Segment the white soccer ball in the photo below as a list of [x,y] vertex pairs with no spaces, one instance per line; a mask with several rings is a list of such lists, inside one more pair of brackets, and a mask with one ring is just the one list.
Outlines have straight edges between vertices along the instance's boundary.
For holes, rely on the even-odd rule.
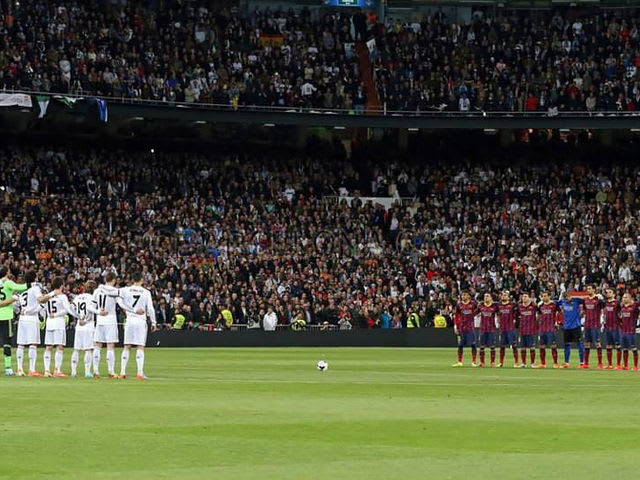
[[323,360],[319,360],[317,364],[317,369],[321,371],[326,371],[328,368],[328,362],[327,362]]

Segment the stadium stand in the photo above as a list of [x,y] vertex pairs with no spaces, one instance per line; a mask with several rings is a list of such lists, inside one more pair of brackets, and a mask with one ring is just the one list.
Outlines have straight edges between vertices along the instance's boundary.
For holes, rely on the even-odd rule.
[[[244,16],[232,8],[176,7],[157,11],[142,7],[145,2],[110,3],[39,0],[1,9],[0,51],[1,89],[131,98],[173,102],[195,102],[239,106],[344,109],[360,113],[365,110],[406,111],[518,111],[554,113],[561,111],[635,111],[640,109],[638,23],[635,14],[606,13],[580,14],[570,8],[566,13],[521,11],[510,15],[474,15],[468,24],[455,23],[440,10],[417,21],[401,22],[388,17],[385,24],[370,24],[366,34],[355,30],[353,16],[346,11],[313,14],[308,10],[257,10]],[[374,38],[376,47],[372,53],[375,87],[365,39]]]
[[[590,282],[637,287],[639,271],[637,202],[640,185],[640,170],[632,162],[633,154],[553,142],[525,150],[496,148],[469,136],[466,150],[456,143],[445,142],[420,149],[432,152],[427,164],[420,155],[401,158],[378,146],[355,149],[352,161],[338,154],[320,157],[282,154],[276,149],[256,153],[212,154],[92,150],[87,148],[6,146],[1,153],[2,162],[15,167],[2,172],[1,260],[19,270],[34,261],[44,282],[60,270],[72,286],[113,269],[125,280],[130,272],[141,267],[158,300],[158,320],[168,329],[180,318],[184,328],[228,328],[228,323],[258,326],[272,305],[279,325],[329,325],[342,328],[403,327],[411,313],[419,314],[421,326],[431,325],[438,311],[448,316],[461,288],[478,292],[510,289],[514,295],[526,291],[581,289]],[[613,164],[592,163],[604,154],[617,157]],[[384,197],[369,203],[359,197]]]

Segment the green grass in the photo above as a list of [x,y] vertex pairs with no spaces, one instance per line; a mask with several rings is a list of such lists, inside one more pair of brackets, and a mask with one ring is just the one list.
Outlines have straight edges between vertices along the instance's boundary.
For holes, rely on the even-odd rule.
[[[280,479],[569,478],[631,478],[640,467],[637,451],[640,438],[640,375],[636,372],[563,370],[451,369],[455,354],[449,349],[211,349],[148,349],[147,358],[148,382],[106,380],[0,378],[0,399],[4,408],[0,430],[0,478],[93,479],[240,479],[245,478]],[[316,371],[315,362],[324,356],[331,366],[327,372]],[[136,363],[132,357],[129,366],[131,374]]]

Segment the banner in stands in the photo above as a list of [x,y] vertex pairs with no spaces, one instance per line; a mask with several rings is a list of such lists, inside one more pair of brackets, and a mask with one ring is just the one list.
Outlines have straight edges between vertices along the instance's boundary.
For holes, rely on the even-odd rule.
[[324,0],[323,2],[325,6],[336,7],[355,7],[371,9],[375,7],[375,0]]
[[5,107],[16,106],[28,108],[32,108],[32,100],[30,95],[26,94],[12,94],[2,93],[0,96],[0,107]]

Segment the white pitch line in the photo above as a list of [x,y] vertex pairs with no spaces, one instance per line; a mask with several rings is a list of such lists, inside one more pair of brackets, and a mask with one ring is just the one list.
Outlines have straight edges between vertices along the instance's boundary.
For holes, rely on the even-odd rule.
[[[338,384],[347,385],[351,384],[360,385],[413,385],[420,386],[453,387],[469,386],[474,387],[492,387],[496,386],[513,387],[542,387],[557,388],[556,384],[540,384],[521,382],[523,383],[493,383],[489,382],[481,383],[453,383],[431,382],[427,381],[421,382],[377,382],[355,381],[338,382],[324,381],[292,380],[267,380],[263,379],[259,380],[239,379],[224,379],[206,378],[207,381],[222,383],[265,384],[293,384],[334,385]],[[636,384],[564,384],[562,388],[599,388],[603,387],[608,388],[618,388],[622,387],[637,388]]]

